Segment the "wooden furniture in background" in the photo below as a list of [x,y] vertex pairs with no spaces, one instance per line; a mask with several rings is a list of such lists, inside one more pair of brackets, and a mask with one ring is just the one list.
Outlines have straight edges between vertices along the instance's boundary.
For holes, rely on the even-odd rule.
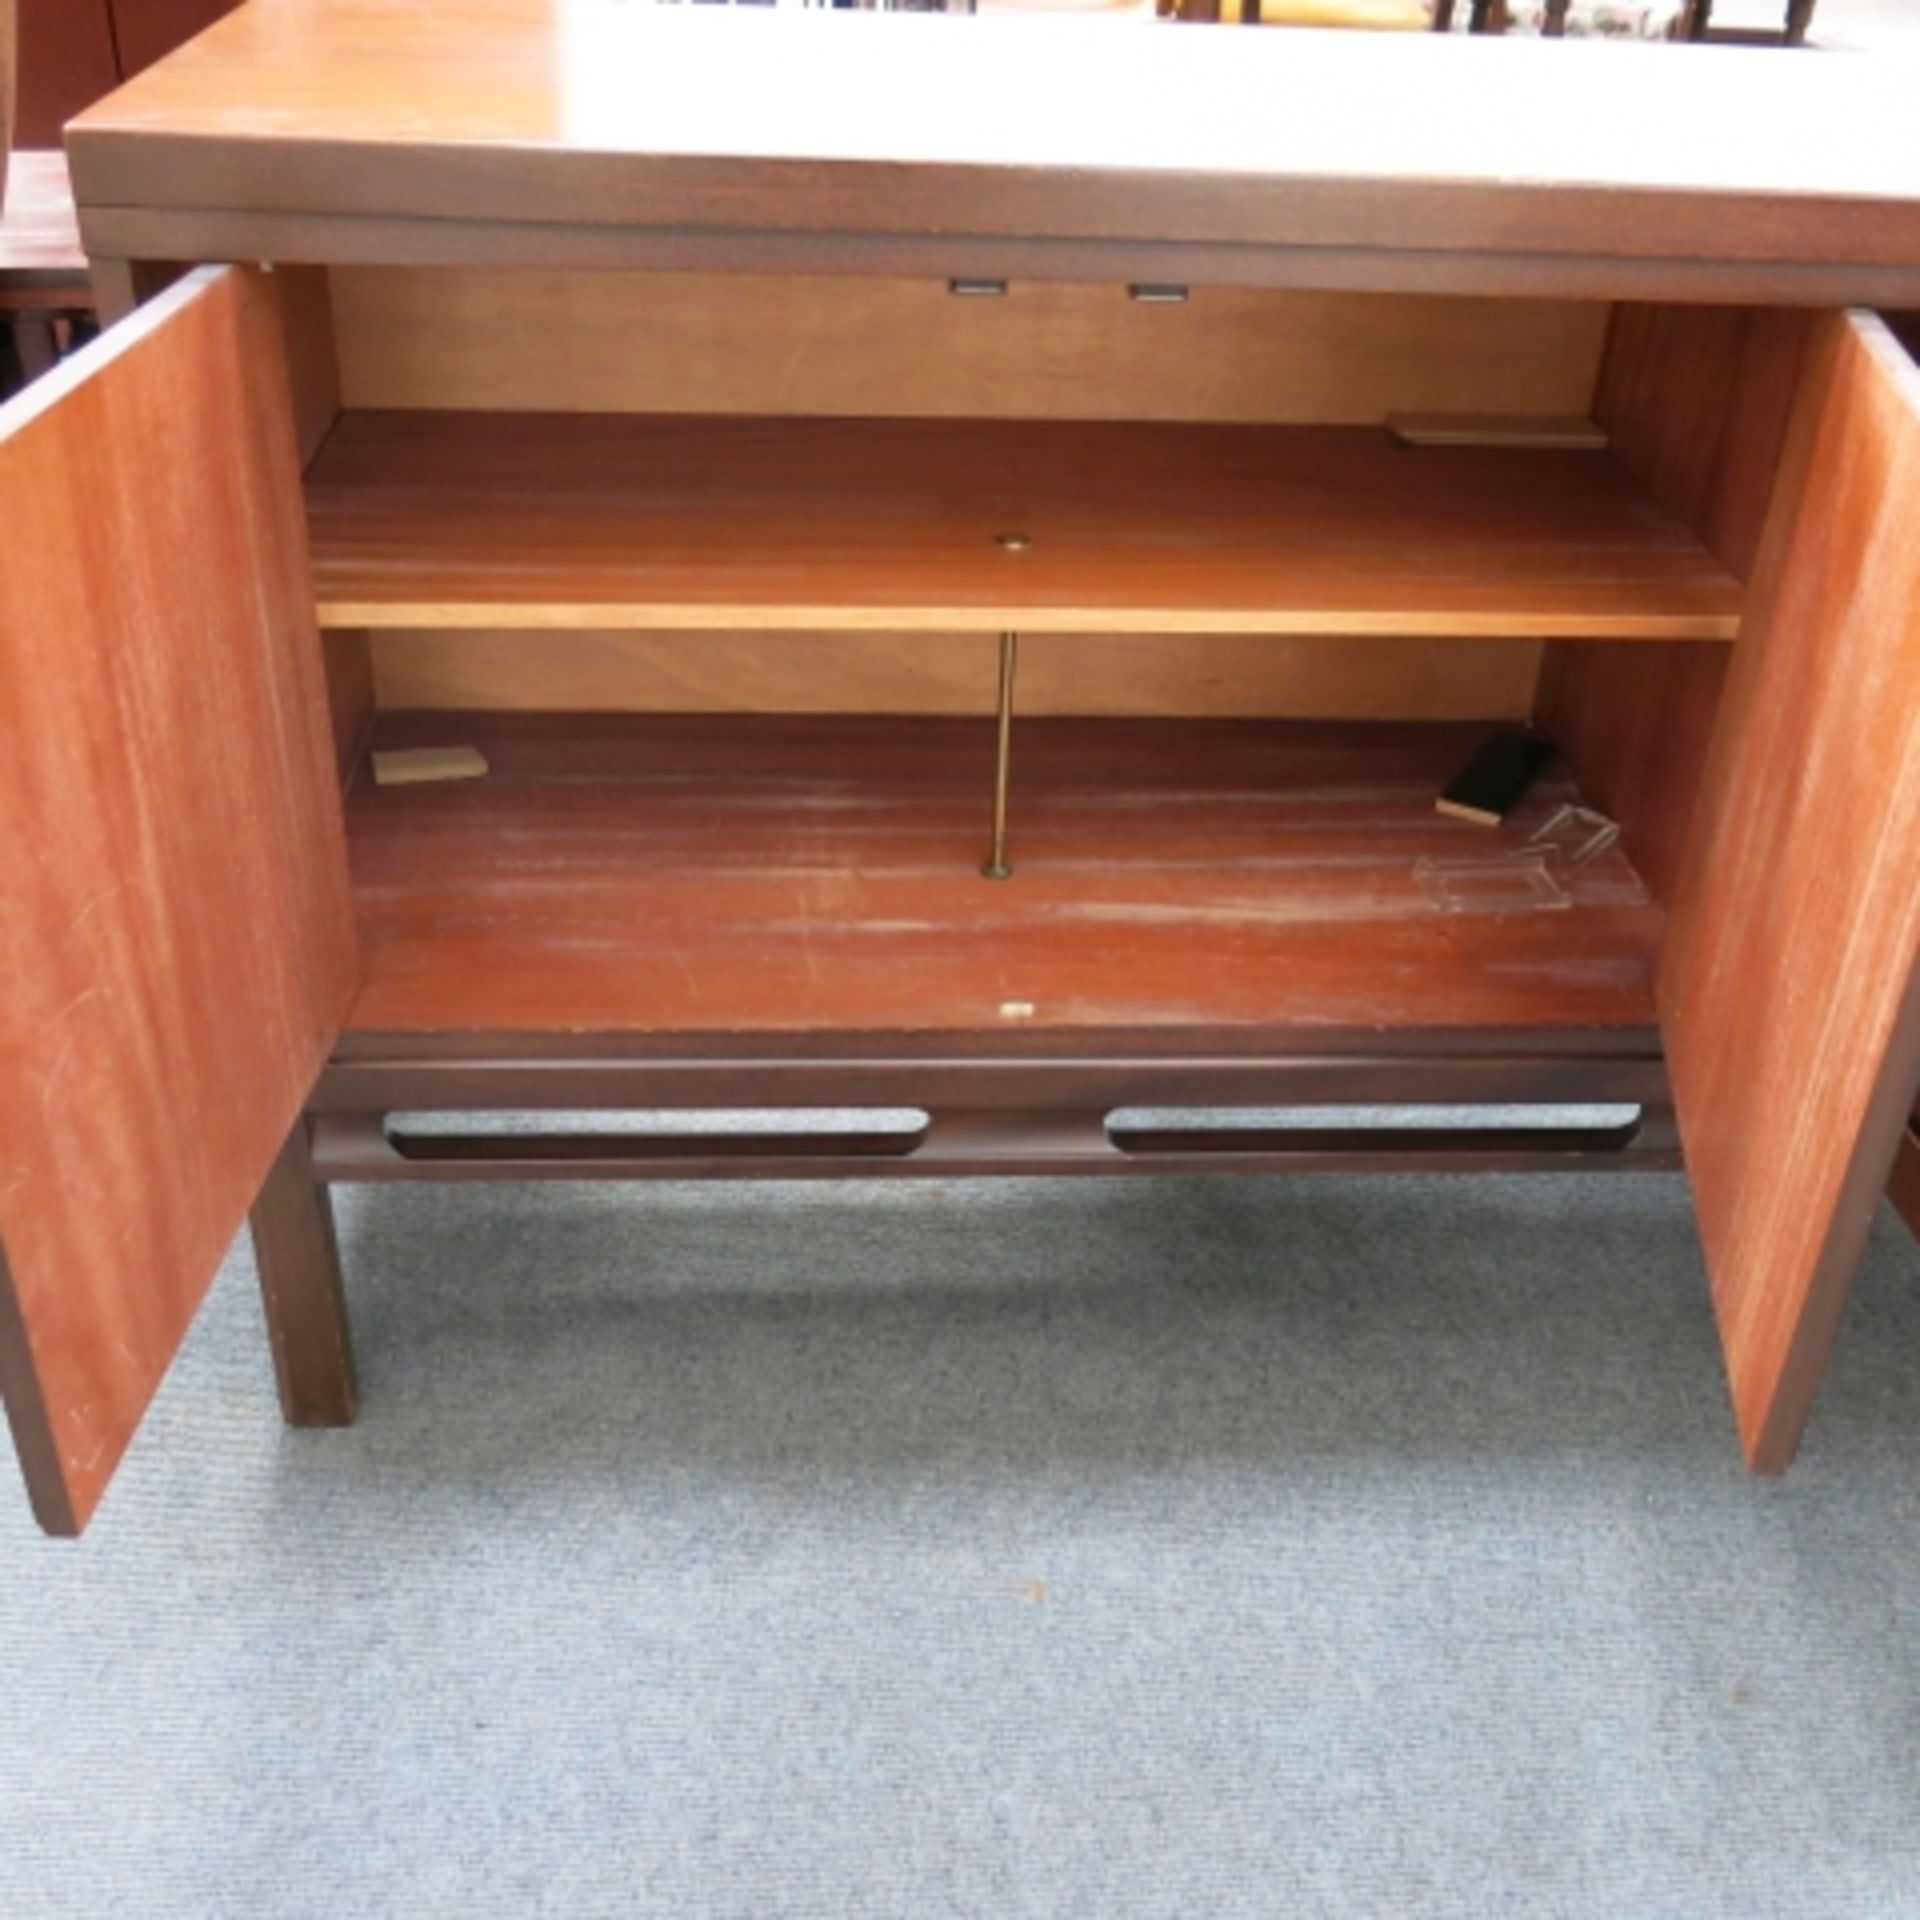
[[[6,1388],[39,1511],[57,1529],[83,1520],[253,1183],[268,1323],[289,1418],[344,1420],[354,1401],[326,1190],[333,1181],[806,1176],[1689,1165],[1747,1457],[1780,1467],[1804,1421],[1860,1236],[1916,1100],[1910,1007],[1920,843],[1913,812],[1916,377],[1857,302],[1920,300],[1920,153],[1886,137],[1909,111],[1903,77],[1873,62],[1609,49],[1643,116],[1632,156],[1578,49],[1485,38],[1090,33],[1068,24],[546,6],[285,0],[229,19],[72,129],[83,228],[113,305],[131,313],[171,260],[269,261],[193,280],[3,417],[18,488],[130,380],[145,410],[90,451],[137,505],[159,482],[206,509],[224,471],[189,430],[174,471],[151,461],[163,410],[198,406],[216,345],[246,394],[244,490],[197,561],[215,641],[148,618],[168,519],[112,525],[66,582],[53,536],[6,606],[0,684],[55,689],[0,794],[9,862],[101,832],[34,883],[49,929],[12,962],[35,974],[1,1208]],[[1431,802],[1488,719],[1537,715],[1564,743],[1565,767],[1498,829],[1445,820]],[[219,775],[180,812],[274,795],[158,873],[111,843],[213,741]],[[1605,449],[1405,446],[1393,414],[1593,415]],[[75,1270],[59,1259],[166,1207],[195,1222],[144,1284],[117,1245]],[[478,749],[482,777],[394,787],[368,782],[367,749]],[[165,751],[100,693],[137,669],[194,720]],[[224,876],[279,849],[248,913],[248,978],[226,992]],[[473,1130],[461,1113],[674,1110],[679,1124]],[[266,992],[231,1067],[166,1052]],[[851,1110],[832,1134],[771,1120],[745,1136],[700,1117],[734,1107]],[[1522,1124],[1382,1122],[1378,1108],[1515,1104]],[[208,1074],[255,1073],[264,1091],[201,1125]],[[147,981],[121,936],[144,915],[171,916]],[[981,872],[998,795],[1011,803],[1010,878]],[[68,822],[64,774],[122,756]]]
[[[1716,28],[1711,21],[1713,0],[1688,0],[1674,7],[1664,23],[1657,14],[1640,28],[1640,37],[1670,36],[1677,39],[1751,45],[1777,44],[1795,47],[1803,45],[1815,12],[1816,0],[1783,0],[1784,18],[1780,31]],[[1469,32],[1499,34],[1508,31],[1513,13],[1503,0],[1470,0]],[[1539,11],[1538,29],[1543,37],[1564,37],[1580,17],[1573,11],[1578,0],[1545,0]],[[1448,32],[1454,30],[1459,0],[1435,0],[1431,24],[1435,31]],[[1528,21],[1535,18],[1532,8],[1525,10]]]
[[1791,47],[1803,46],[1815,14],[1817,0],[1783,0],[1783,23],[1778,32],[1717,28],[1712,24],[1713,0],[1689,0],[1682,30],[1685,37],[1695,42],[1710,41],[1738,44],[1778,44]]
[[240,0],[15,0],[19,10],[20,62],[19,145],[57,149],[65,122],[239,4]]
[[0,206],[4,206],[11,148],[13,143],[17,104],[17,42],[15,0],[0,0]]
[[22,375],[29,380],[51,368],[72,336],[90,323],[94,300],[86,255],[82,249],[64,154],[23,150],[15,154],[0,211],[0,325],[8,329]]
[[115,57],[108,0],[16,0],[20,48],[17,142],[34,148],[58,148],[65,121],[112,90],[121,80]]
[[1273,25],[1313,28],[1351,28],[1372,31],[1423,31],[1429,24],[1427,0],[1159,0],[1158,13],[1192,23],[1240,25]]

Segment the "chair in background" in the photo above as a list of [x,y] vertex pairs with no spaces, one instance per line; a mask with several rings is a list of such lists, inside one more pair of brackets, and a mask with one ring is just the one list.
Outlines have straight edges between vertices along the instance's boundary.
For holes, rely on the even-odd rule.
[[1244,24],[1314,26],[1500,34],[1514,31],[1548,37],[1590,37],[1801,45],[1805,40],[1817,0],[1785,0],[1784,28],[1779,32],[1718,28],[1710,24],[1714,0],[1163,0],[1161,11],[1187,21]]
[[1714,0],[1514,0],[1471,0],[1464,20],[1459,19],[1459,0],[1435,0],[1432,23],[1436,31],[1464,30],[1477,33],[1504,33],[1514,28],[1548,37],[1602,37],[1802,45],[1813,17],[1816,0],[1785,0],[1784,28],[1779,32],[1715,28],[1710,24]]
[[1230,24],[1360,28],[1369,30],[1424,31],[1430,23],[1428,0],[1162,0],[1160,11],[1185,21]]
[[1804,43],[1815,12],[1816,0],[1786,0],[1784,26],[1779,34],[1712,27],[1711,19],[1714,0],[1689,0],[1683,32],[1685,38],[1695,41],[1742,42],[1799,46]]

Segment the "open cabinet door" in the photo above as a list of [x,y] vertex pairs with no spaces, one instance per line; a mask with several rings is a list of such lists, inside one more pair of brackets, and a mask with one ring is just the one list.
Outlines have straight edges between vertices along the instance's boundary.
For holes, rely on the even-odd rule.
[[0,1382],[37,1517],[51,1533],[76,1533],[91,1514],[321,1067],[356,981],[358,958],[283,349],[271,283],[252,271],[215,269],[189,277],[0,411]]
[[1920,1082],[1920,408],[1920,372],[1878,319],[1833,314],[1815,325],[1672,910],[1660,982],[1660,1008],[1681,1131],[1744,1450],[1755,1468],[1777,1472],[1791,1460]]

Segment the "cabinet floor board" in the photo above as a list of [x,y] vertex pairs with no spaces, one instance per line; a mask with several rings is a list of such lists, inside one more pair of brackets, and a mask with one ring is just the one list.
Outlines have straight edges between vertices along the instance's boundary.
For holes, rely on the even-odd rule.
[[357,786],[348,825],[368,971],[342,1050],[460,1035],[651,1036],[673,1046],[776,1039],[789,1050],[891,1043],[1034,1052],[1108,1035],[1222,1046],[1324,1044],[1338,1034],[1445,1049],[1449,1033],[1578,1051],[1652,1035],[1651,975],[1662,920],[1624,856],[1612,849],[1577,866],[1529,857],[1524,843],[1575,790],[1551,774],[1496,831],[1443,818],[1432,801],[1484,730],[1460,725],[1038,719],[1015,726],[1010,880],[984,879],[994,757],[993,722],[949,718],[400,714],[382,718],[377,745],[474,744],[489,762],[485,777],[439,785]]

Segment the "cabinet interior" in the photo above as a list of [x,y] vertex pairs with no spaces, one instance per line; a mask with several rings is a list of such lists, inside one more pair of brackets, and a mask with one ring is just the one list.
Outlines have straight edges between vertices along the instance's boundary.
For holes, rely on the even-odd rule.
[[[1104,1032],[1295,1047],[1392,1032],[1560,1055],[1650,1043],[1662,918],[1778,458],[1802,324],[1795,314],[1507,300],[1036,284],[977,294],[913,281],[353,268],[280,272],[307,473],[309,522],[369,974],[349,1036],[471,1032],[779,1036],[845,1044],[905,1033],[1028,1049]],[[1536,721],[1563,759],[1499,828],[1443,818],[1432,803],[1491,723]],[[1594,420],[1606,448],[1402,445],[1391,416]],[[1011,879],[986,879],[1002,632],[1019,634],[1009,786]],[[477,745],[490,770],[473,780],[390,788],[367,777],[369,747]],[[1624,837],[1580,861],[1569,807],[1606,813]]]

